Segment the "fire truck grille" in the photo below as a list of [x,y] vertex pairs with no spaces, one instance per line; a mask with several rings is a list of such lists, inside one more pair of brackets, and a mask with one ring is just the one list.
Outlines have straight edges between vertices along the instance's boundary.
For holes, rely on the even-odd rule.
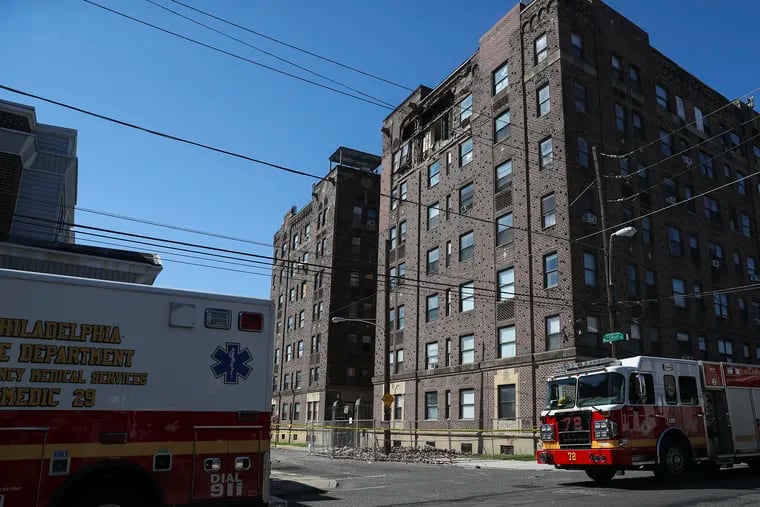
[[560,447],[589,447],[591,443],[590,423],[591,417],[590,412],[577,412],[573,413],[562,414],[557,417],[558,429],[558,435]]

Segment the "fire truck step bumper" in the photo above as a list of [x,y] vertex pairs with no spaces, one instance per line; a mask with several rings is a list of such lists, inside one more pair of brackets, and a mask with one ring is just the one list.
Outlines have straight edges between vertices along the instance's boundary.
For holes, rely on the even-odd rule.
[[623,449],[591,449],[569,450],[561,449],[563,450],[543,450],[537,451],[536,456],[537,462],[543,464],[550,464],[565,467],[607,466],[612,465],[627,466],[631,466],[631,460],[630,453]]

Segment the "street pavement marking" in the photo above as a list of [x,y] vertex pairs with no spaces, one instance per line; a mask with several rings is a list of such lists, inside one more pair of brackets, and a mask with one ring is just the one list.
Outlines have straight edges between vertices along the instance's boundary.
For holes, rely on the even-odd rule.
[[357,491],[362,490],[379,489],[383,489],[389,487],[386,485],[382,486],[372,486],[368,487],[350,488],[340,488],[341,491]]

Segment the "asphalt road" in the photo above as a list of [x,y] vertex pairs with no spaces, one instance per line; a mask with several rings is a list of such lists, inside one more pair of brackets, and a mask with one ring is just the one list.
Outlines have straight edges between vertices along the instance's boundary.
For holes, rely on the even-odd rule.
[[760,506],[760,477],[745,468],[725,469],[710,478],[701,477],[692,481],[670,485],[657,483],[649,472],[627,472],[625,476],[617,476],[608,486],[600,487],[589,481],[583,472],[559,471],[515,462],[516,469],[501,468],[510,464],[501,462],[472,462],[453,465],[431,465],[341,460],[308,455],[305,450],[277,449],[272,450],[272,493],[288,501],[290,507],[305,506],[444,506],[448,505],[467,506],[539,505],[584,506],[689,506]]

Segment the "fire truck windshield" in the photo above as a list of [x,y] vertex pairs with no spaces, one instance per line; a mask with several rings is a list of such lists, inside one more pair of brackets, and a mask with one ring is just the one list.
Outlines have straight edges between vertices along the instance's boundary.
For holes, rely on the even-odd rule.
[[621,404],[624,400],[624,387],[625,379],[623,375],[616,373],[600,373],[596,374],[550,381],[547,390],[546,410],[560,409],[578,407],[593,407],[597,405]]

